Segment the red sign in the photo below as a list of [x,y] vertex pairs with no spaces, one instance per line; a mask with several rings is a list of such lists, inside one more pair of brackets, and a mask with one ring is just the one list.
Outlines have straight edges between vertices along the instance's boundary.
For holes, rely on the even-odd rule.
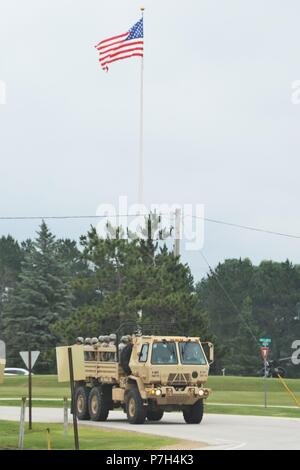
[[269,353],[269,347],[262,347],[260,348],[261,350],[262,357],[264,361],[268,361],[267,360]]

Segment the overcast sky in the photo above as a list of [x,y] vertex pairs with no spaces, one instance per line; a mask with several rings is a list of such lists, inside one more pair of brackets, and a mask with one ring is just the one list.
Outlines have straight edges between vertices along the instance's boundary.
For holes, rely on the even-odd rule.
[[[300,79],[300,0],[250,0],[215,0],[155,1],[145,0],[145,186],[145,203],[203,204],[208,217],[300,235],[300,159],[300,106],[291,103],[291,83]],[[0,216],[94,214],[101,203],[116,203],[119,195],[128,195],[130,203],[136,202],[139,108],[139,57],[115,63],[107,74],[100,69],[94,44],[107,37],[124,32],[139,19],[141,2],[134,0],[0,0],[0,79],[6,83],[6,104],[0,105],[0,153],[1,157]],[[250,257],[255,264],[264,259],[300,261],[300,241],[209,224],[205,225],[204,253],[212,265],[228,257]],[[9,233],[21,240],[33,235],[38,222],[0,221],[0,235]],[[50,221],[50,228],[59,236],[77,237],[88,229],[89,221]],[[207,270],[199,252],[184,253],[183,260],[189,262],[197,279]]]

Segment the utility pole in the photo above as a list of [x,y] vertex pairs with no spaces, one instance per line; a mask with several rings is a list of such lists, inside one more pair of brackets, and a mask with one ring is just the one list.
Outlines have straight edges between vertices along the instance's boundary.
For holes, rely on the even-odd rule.
[[174,249],[174,256],[176,257],[180,256],[180,248],[181,228],[181,209],[179,208],[178,207],[175,211],[175,230]]
[[74,440],[75,444],[75,450],[79,450],[78,426],[77,419],[77,413],[75,401],[75,389],[74,374],[73,363],[72,348],[68,346],[68,353],[69,371],[70,377],[71,399],[72,406],[73,422]]
[[28,369],[29,373],[28,382],[28,388],[29,406],[29,430],[32,430],[32,354],[31,349],[29,349],[28,354]]

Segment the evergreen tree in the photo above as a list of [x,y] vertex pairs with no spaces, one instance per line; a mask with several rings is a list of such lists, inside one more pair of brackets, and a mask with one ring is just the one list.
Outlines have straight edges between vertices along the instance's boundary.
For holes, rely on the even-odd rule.
[[[86,236],[81,238],[83,249],[83,256],[89,264],[93,274],[87,279],[83,280],[82,287],[95,294],[87,306],[81,306],[69,319],[58,321],[52,329],[62,342],[73,341],[76,336],[96,336],[114,331],[125,321],[137,321],[145,325],[156,324],[155,328],[151,326],[151,333],[167,333],[176,331],[184,334],[208,337],[207,317],[197,302],[197,298],[194,291],[193,280],[189,267],[181,263],[167,248],[163,243],[152,239],[152,231],[147,232],[149,235],[142,239],[136,238],[125,240],[120,237],[121,231],[113,230],[110,226],[107,238],[100,238],[93,227]],[[142,311],[142,319],[138,318]]]
[[16,240],[15,240],[9,234],[7,237],[3,236],[0,239],[0,325],[1,337],[2,335],[3,327],[2,320],[3,306],[7,300],[10,289],[14,287],[21,269],[21,262],[23,258],[23,254],[22,249]]
[[70,285],[70,274],[66,263],[61,254],[60,246],[43,221],[37,234],[37,238],[33,242],[29,241],[24,245],[25,253],[20,275],[16,287],[11,291],[4,312],[4,330],[7,349],[8,364],[16,366],[21,364],[18,352],[22,350],[41,350],[41,355],[37,364],[37,371],[48,372],[54,369],[54,348],[56,344],[55,338],[50,331],[50,326],[59,319],[66,318],[72,311],[72,293]]

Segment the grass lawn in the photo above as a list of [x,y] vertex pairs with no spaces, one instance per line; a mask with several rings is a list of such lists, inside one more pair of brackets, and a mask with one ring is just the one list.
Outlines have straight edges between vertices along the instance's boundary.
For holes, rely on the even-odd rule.
[[[250,377],[210,376],[207,384],[212,390],[211,397],[207,400],[206,412],[211,413],[216,413],[277,416],[300,417],[300,409],[274,408],[263,409],[264,401],[264,379],[259,377]],[[55,407],[63,407],[63,396],[70,397],[70,392],[68,384],[58,384],[56,376],[33,376],[33,397],[40,398],[47,398],[50,400],[44,401],[33,401],[34,406]],[[0,400],[0,406],[19,405],[21,396],[27,396],[27,378],[23,377],[5,377],[4,383],[0,385],[0,397],[10,398],[9,402]],[[277,378],[266,380],[268,392],[268,405],[286,407],[292,407],[296,405],[291,396],[287,393]],[[286,382],[300,401],[300,379],[287,379]],[[61,401],[50,401],[54,398],[59,398]],[[244,405],[252,405],[251,407],[243,406]]]
[[[265,378],[248,377],[230,377],[210,376],[207,385],[212,389],[212,393],[209,399],[211,402],[218,403],[244,404],[259,405],[264,405],[264,394]],[[278,379],[274,378],[266,379],[268,402],[269,405],[282,406],[297,406],[291,397],[286,391]],[[300,400],[300,379],[287,379],[286,382],[288,386]]]
[[[33,395],[34,397],[43,398],[62,398],[65,396],[70,397],[70,388],[68,383],[58,383],[56,375],[35,375],[32,377]],[[28,394],[28,378],[15,376],[5,376],[3,384],[0,384],[0,397],[6,397],[19,398]]]
[[[81,450],[146,450],[160,449],[164,447],[180,445],[182,441],[170,438],[163,437],[124,431],[118,431],[101,428],[97,428],[86,426],[79,426],[79,441]],[[69,425],[68,434],[65,438],[63,434],[63,425],[59,424],[39,424],[33,423],[33,431],[29,431],[27,425],[24,440],[24,449],[39,450],[47,450],[47,436],[46,429],[50,427],[51,443],[52,450],[70,449],[74,449],[73,429]],[[0,421],[0,450],[17,449],[18,443],[19,423],[15,423],[10,421]]]

